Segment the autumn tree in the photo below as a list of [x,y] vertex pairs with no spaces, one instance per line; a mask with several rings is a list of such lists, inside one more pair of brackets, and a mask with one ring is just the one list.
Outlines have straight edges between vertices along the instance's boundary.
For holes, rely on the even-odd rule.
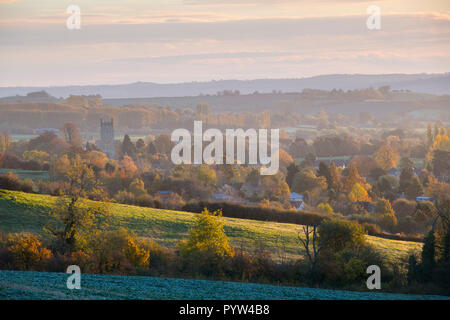
[[351,166],[346,170],[346,174],[343,179],[343,190],[346,192],[351,192],[355,184],[358,183],[365,186],[366,182],[365,179],[360,176],[358,171],[356,167],[352,166]]
[[433,138],[432,128],[430,123],[428,123],[426,134],[426,141],[425,139],[426,147],[429,148],[430,148],[433,142],[434,136]]
[[397,223],[397,219],[389,201],[389,200],[383,198],[379,198],[376,203],[375,208],[375,213],[380,222],[381,226],[388,230],[392,230],[392,229]]
[[121,152],[122,156],[128,156],[132,158],[134,158],[135,157],[136,149],[135,145],[132,142],[129,136],[126,134],[123,139],[122,145],[121,148]]
[[0,133],[0,152],[4,152],[5,151],[10,147],[11,143],[11,139],[8,133]]
[[300,168],[302,167],[294,162],[287,167],[286,181],[291,189],[292,187],[294,178],[297,173],[301,172],[302,168]]
[[41,164],[48,163],[49,159],[50,161],[50,156],[47,152],[43,151],[35,150],[27,150],[23,153],[22,157],[27,160],[37,161],[37,162]]
[[345,221],[337,218],[333,218],[325,221],[319,225],[318,232],[319,230],[319,239],[318,243],[322,250],[332,253],[336,253],[349,247],[356,248],[363,246],[365,243],[365,231],[363,227],[356,223],[351,221]]
[[139,197],[147,194],[147,192],[145,188],[144,183],[141,179],[135,178],[131,183],[129,187],[129,191],[137,198]]
[[350,164],[350,166],[354,166],[358,171],[360,175],[365,176],[365,177],[369,175],[371,171],[379,167],[376,161],[372,158],[368,156],[355,156],[351,159]]
[[416,175],[414,175],[409,182],[406,188],[405,192],[408,198],[413,199],[414,199],[419,196],[423,195],[423,188],[421,183],[419,179]]
[[311,151],[309,146],[305,139],[297,137],[294,142],[290,145],[289,150],[289,154],[290,154],[295,158],[304,158]]
[[433,151],[432,157],[432,161],[433,173],[437,176],[450,176],[450,151],[446,151],[437,149]]
[[[171,139],[169,135],[165,134],[162,134],[157,136],[155,140],[150,144],[149,144],[149,148],[154,150],[155,153],[160,153],[168,155],[170,155],[171,151],[175,144]],[[150,146],[151,144],[152,146],[151,148]]]
[[81,147],[83,143],[80,132],[76,125],[74,123],[70,122],[64,124],[61,130],[64,136],[66,141],[71,145],[75,147]]
[[109,215],[108,205],[104,202],[99,201],[90,203],[85,199],[89,196],[101,197],[103,193],[103,189],[99,183],[95,178],[93,170],[77,156],[70,162],[70,166],[65,174],[65,178],[67,185],[65,191],[65,195],[59,197],[56,202],[50,213],[52,219],[44,228],[56,241],[57,250],[63,252],[71,252],[82,249],[86,246],[88,240],[93,234],[94,230],[104,223]]
[[312,190],[317,188],[323,190],[327,188],[326,179],[320,176],[318,178],[315,174],[313,170],[305,169],[299,172],[294,176],[292,190],[295,192],[301,193]]
[[329,169],[329,168],[325,163],[321,161],[319,164],[319,167],[317,172],[317,176],[320,176],[325,178],[328,185],[328,181],[329,183],[331,179],[331,175]]
[[294,160],[289,153],[287,153],[284,149],[280,149],[279,152],[279,165],[283,172],[286,172],[286,168],[292,163],[294,163]]
[[366,190],[361,184],[357,183],[356,182],[353,186],[351,191],[348,196],[351,202],[369,202],[372,200],[371,199]]
[[210,107],[207,103],[201,102],[199,103],[198,103],[196,107],[196,111],[197,115],[209,115],[211,113],[211,109]]
[[198,268],[205,273],[212,274],[220,271],[223,265],[224,259],[234,256],[234,251],[224,230],[224,223],[221,219],[221,211],[210,212],[205,208],[200,214],[196,214],[194,225],[189,231],[189,235],[188,239],[181,241],[178,246],[181,258],[185,264],[194,268]]
[[341,180],[340,173],[338,169],[334,163],[332,162],[329,167],[330,176],[330,180],[328,182],[327,180],[328,188],[330,191],[332,190],[337,193],[340,191],[341,187]]
[[395,167],[396,167],[399,157],[398,153],[390,146],[385,144],[386,145],[381,146],[374,154],[374,158],[377,163],[383,170],[387,171]]

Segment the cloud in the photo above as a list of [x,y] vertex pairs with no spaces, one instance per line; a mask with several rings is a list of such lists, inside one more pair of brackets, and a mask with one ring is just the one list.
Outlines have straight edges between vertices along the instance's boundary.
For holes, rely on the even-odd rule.
[[[206,22],[190,21],[180,13],[181,22],[132,23],[114,24],[83,24],[80,31],[68,31],[62,16],[59,23],[33,25],[29,24],[11,26],[5,25],[0,28],[0,85],[12,85],[26,81],[37,84],[103,83],[144,81],[167,82],[235,78],[241,79],[274,77],[279,78],[307,76],[332,73],[388,73],[445,72],[450,70],[450,21],[446,15],[430,13],[383,15],[381,31],[371,31],[366,28],[366,16],[353,16],[288,19],[249,19]],[[164,13],[156,12],[151,15],[153,19],[164,19]],[[95,15],[89,19],[108,20],[107,16]],[[186,17],[198,17],[186,13]]]
[[[291,3],[292,4],[311,3],[309,4],[316,3],[336,3],[336,1],[330,0],[183,0],[183,4],[190,5],[266,5],[287,4]],[[371,0],[339,0],[340,3],[363,3],[372,2]]]

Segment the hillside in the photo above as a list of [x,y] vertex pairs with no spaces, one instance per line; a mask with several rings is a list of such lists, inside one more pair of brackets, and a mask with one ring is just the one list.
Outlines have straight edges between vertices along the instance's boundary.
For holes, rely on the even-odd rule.
[[305,88],[329,90],[336,89],[348,90],[372,87],[377,88],[384,85],[388,85],[395,90],[408,90],[426,93],[439,94],[449,94],[450,75],[446,73],[441,74],[381,74],[377,75],[353,74],[341,74],[323,75],[305,78],[291,79],[266,79],[244,80],[224,80],[201,82],[169,83],[165,84],[146,82],[139,82],[127,84],[45,87],[0,87],[0,97],[23,95],[33,91],[43,90],[56,97],[67,97],[71,95],[80,95],[99,94],[104,98],[127,98],[196,96],[202,94],[215,94],[219,91],[228,90],[238,90],[245,95],[256,91],[268,93],[274,90],[286,92],[298,92]]
[[67,274],[63,273],[30,272],[8,271],[0,271],[0,299],[30,299],[34,300],[43,299],[108,299],[113,300],[136,299],[162,299],[166,300],[179,299],[194,300],[198,299],[215,300],[295,300],[332,300],[336,299],[347,300],[397,300],[450,299],[450,297],[431,295],[414,295],[368,292],[358,292],[269,285],[246,283],[200,280],[154,278],[150,277],[101,275],[83,274],[81,282],[81,290],[70,290],[66,289]]
[[[110,204],[113,215],[110,225],[114,228],[123,227],[131,229],[140,236],[150,238],[168,247],[175,247],[178,241],[186,237],[189,229],[193,223],[193,213],[139,207],[120,204]],[[231,218],[224,218],[226,232],[234,246],[245,248],[251,251],[262,246],[271,252],[275,260],[290,258],[298,259],[302,254],[302,250],[298,240],[298,233],[302,234],[302,228],[298,225]],[[0,231],[9,232],[30,232],[42,234],[42,228],[48,220],[48,210],[54,203],[57,197],[4,190],[0,190]],[[393,261],[406,258],[411,251],[421,249],[421,243],[384,239],[371,236],[367,236],[367,241]],[[16,196],[16,200],[11,199]]]

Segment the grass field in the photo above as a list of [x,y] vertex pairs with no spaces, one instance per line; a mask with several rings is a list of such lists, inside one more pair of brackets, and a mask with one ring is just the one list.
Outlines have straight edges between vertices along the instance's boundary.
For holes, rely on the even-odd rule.
[[[193,213],[147,208],[118,204],[110,204],[113,215],[110,223],[112,228],[124,227],[132,230],[140,236],[150,238],[163,245],[170,247],[176,246],[177,242],[187,236],[189,228],[193,225]],[[224,217],[226,233],[235,247],[242,247],[250,251],[262,246],[271,252],[273,259],[278,260],[291,258],[296,259],[304,254],[298,240],[299,231],[302,236],[302,230],[300,225],[229,218]],[[0,190],[0,231],[9,232],[21,232],[25,231],[39,234],[43,233],[42,229],[49,219],[48,210],[53,205],[56,198],[51,196],[25,193],[5,190]],[[413,242],[392,240],[367,236],[367,240],[377,249],[381,251],[393,262],[406,258],[411,251],[420,250],[422,244]],[[15,201],[10,198],[17,197]]]
[[35,181],[41,180],[44,181],[48,181],[50,180],[50,176],[48,171],[40,171],[30,170],[10,169],[0,169],[0,175],[1,175],[8,172],[12,172],[18,175],[20,179],[27,179],[27,178],[31,179]]
[[0,300],[11,299],[30,299],[34,300],[55,299],[111,299],[115,300],[134,299],[157,299],[168,300],[175,299],[180,300],[184,299],[195,300],[199,299],[210,300],[330,300],[334,299],[345,300],[393,300],[450,299],[450,297],[426,295],[414,295],[334,290],[293,287],[245,283],[202,280],[176,279],[130,276],[97,275],[87,274],[81,274],[81,290],[70,290],[65,286],[69,274],[61,273],[7,271],[0,271]]

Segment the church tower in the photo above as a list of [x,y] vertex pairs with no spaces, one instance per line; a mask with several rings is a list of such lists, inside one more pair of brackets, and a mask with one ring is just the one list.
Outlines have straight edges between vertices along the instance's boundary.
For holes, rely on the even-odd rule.
[[109,158],[114,159],[115,155],[114,138],[114,127],[113,120],[112,117],[110,121],[103,121],[103,119],[100,119],[100,143],[99,147],[101,151],[105,153]]

